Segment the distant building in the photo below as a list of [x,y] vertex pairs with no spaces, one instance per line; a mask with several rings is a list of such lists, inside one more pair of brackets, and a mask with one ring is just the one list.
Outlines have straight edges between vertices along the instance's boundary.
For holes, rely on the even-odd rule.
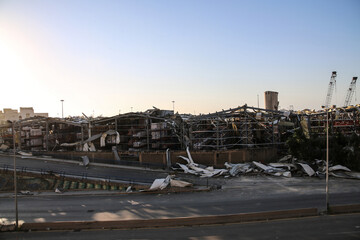
[[278,110],[279,105],[278,96],[278,92],[270,91],[266,91],[265,94],[265,109],[274,110]]
[[33,107],[20,107],[20,112],[17,111],[19,110],[8,108],[4,108],[2,112],[0,109],[0,124],[3,124],[7,122],[8,121],[15,121],[19,120],[33,117],[37,116],[48,117],[48,113],[35,113]]

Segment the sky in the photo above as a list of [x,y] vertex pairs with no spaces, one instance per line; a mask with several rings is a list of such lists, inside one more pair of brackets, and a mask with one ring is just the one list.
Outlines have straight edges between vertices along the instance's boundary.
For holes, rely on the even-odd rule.
[[[337,83],[331,103],[341,106],[352,78],[360,75],[360,1],[356,0],[248,0],[225,1],[213,0],[183,0],[179,1],[141,0],[92,1],[72,0],[53,1],[43,0],[0,0],[0,79],[1,83],[0,108],[34,107],[35,112],[48,112],[51,117],[61,117],[61,100],[63,100],[64,116],[94,115],[111,116],[132,111],[144,111],[153,107],[170,110],[174,107],[176,112],[196,114],[213,112],[245,105],[258,107],[264,107],[264,91],[279,91],[280,108],[300,110],[306,108],[319,110],[324,103],[332,71],[338,71]],[[351,104],[360,103],[359,86]]]

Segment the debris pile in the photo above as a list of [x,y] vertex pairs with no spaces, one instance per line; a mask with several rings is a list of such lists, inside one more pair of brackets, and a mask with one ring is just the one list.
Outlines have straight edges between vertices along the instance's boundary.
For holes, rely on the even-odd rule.
[[185,181],[184,181],[172,179],[172,176],[168,175],[166,178],[156,179],[154,181],[151,186],[149,190],[152,191],[158,190],[162,190],[169,186],[169,185],[172,187],[191,187],[192,185],[193,184]]
[[187,161],[187,165],[182,164],[178,163],[176,165],[180,167],[185,173],[189,173],[191,174],[198,175],[201,177],[213,177],[222,175],[228,172],[228,170],[224,169],[215,169],[212,167],[208,167],[195,163],[192,158],[190,153],[189,148],[186,149],[188,156],[189,157],[178,156],[181,158],[186,161]]
[[[187,162],[187,164],[176,163],[176,167],[173,167],[174,170],[181,170],[187,173],[202,177],[217,177],[222,175],[226,177],[233,177],[253,173],[263,173],[268,175],[288,177],[297,176],[306,176],[324,178],[326,173],[326,162],[323,160],[316,160],[310,164],[298,160],[292,156],[288,155],[282,158],[276,163],[264,164],[256,161],[245,163],[238,163],[236,164],[225,162],[225,169],[216,169],[198,164],[193,161],[189,150],[187,147],[187,157],[179,156],[179,157]],[[360,173],[353,172],[347,167],[340,165],[337,165],[329,167],[329,173],[331,176],[345,178],[360,179]]]

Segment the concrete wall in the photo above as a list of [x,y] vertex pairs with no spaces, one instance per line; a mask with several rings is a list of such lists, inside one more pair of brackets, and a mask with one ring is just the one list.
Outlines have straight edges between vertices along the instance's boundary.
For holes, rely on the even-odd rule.
[[[114,160],[115,158],[113,152],[41,152],[38,154],[47,155],[59,158],[75,160],[81,161],[81,156],[88,156],[90,162],[131,165],[141,165],[157,167],[166,167],[166,151],[158,151],[156,152],[119,152],[120,157],[122,162],[118,163]],[[277,148],[259,148],[257,149],[245,149],[226,151],[191,151],[191,155],[194,161],[194,162],[208,166],[223,168],[225,162],[234,163],[239,163],[257,161],[265,163],[273,161],[277,158]],[[187,157],[186,151],[171,151],[170,154],[172,164],[179,162],[180,163],[187,163],[178,156],[183,156]]]
[[[190,152],[194,162],[208,166],[223,167],[225,162],[234,163],[239,163],[246,162],[257,161],[265,163],[273,161],[277,158],[277,148],[261,148],[259,149],[244,149],[229,151],[192,151]],[[155,152],[153,153],[143,152],[139,154],[139,161],[142,163],[161,163],[166,166],[166,152]],[[187,157],[186,151],[173,151],[170,155],[172,163],[186,163],[186,161],[178,157],[183,156]]]

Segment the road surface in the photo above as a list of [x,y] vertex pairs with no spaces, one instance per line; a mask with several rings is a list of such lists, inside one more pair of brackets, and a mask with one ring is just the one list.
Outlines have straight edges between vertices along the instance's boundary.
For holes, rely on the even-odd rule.
[[[263,194],[255,189],[251,191],[239,189],[222,189],[209,192],[198,192],[175,194],[144,194],[96,196],[78,196],[55,194],[50,195],[22,197],[18,199],[19,219],[26,222],[78,221],[92,221],[115,220],[140,219],[188,217],[254,212],[306,208],[314,208],[325,209],[325,194],[296,194],[289,192],[287,193]],[[360,204],[360,192],[352,193],[332,193],[330,196],[330,205],[349,204]],[[10,221],[14,219],[14,198],[0,198],[0,210],[2,217]]]
[[20,240],[25,239],[29,240],[42,239],[60,240],[73,239],[79,240],[116,239],[190,239],[218,240],[227,239],[280,239],[309,240],[313,239],[326,240],[335,240],[360,239],[360,214],[352,214],[348,215],[324,216],[307,218],[282,220],[263,222],[258,222],[237,224],[217,225],[169,228],[144,229],[126,230],[98,230],[74,232],[70,231],[58,232],[60,231],[50,232],[26,232],[0,233],[0,239],[15,240]]

